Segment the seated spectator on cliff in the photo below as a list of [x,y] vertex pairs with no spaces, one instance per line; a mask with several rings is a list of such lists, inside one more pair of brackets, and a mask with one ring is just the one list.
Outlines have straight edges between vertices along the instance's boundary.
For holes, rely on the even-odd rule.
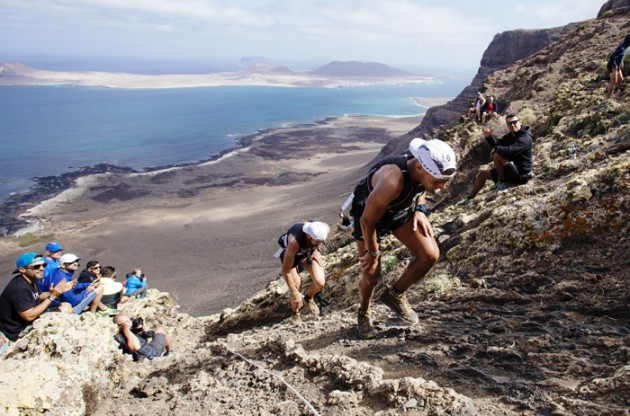
[[132,299],[132,298],[125,295],[126,289],[121,282],[115,282],[116,276],[115,268],[112,266],[106,266],[101,268],[101,276],[100,281],[103,288],[103,297],[101,301],[105,306],[117,308],[117,305],[125,303]]
[[[42,292],[37,284],[38,280],[43,279],[43,272],[47,266],[44,258],[36,253],[25,253],[18,258],[16,262],[17,269],[13,272],[18,275],[12,278],[0,295],[0,344],[6,348],[7,343],[1,341],[5,337],[12,341],[16,341],[27,327],[43,313],[47,310],[51,303],[74,287],[73,282],[61,281],[49,291]],[[66,313],[72,313],[72,308],[67,304],[63,304],[60,309]]]
[[610,76],[610,83],[606,89],[606,97],[610,98],[616,86],[620,84],[624,79],[622,71],[624,64],[624,58],[630,46],[630,33],[625,37],[623,42],[619,45],[617,47],[610,56],[607,66]]
[[100,279],[101,267],[97,260],[91,260],[86,263],[86,268],[82,270],[77,279],[78,283],[92,283]]
[[44,278],[48,277],[52,272],[60,266],[59,259],[62,255],[63,247],[59,243],[55,242],[51,242],[46,245],[46,254],[44,260],[48,266],[44,270]]
[[484,106],[481,119],[484,125],[489,119],[493,119],[498,117],[498,108],[497,104],[494,99],[491,95],[487,97],[487,100]]
[[337,228],[340,230],[344,231],[348,230],[351,226],[351,217],[347,215],[344,211],[340,211],[339,216],[341,218],[341,222],[337,224]]
[[[98,281],[91,283],[75,283],[75,287],[71,290],[63,294],[60,299],[72,304],[74,314],[80,314],[90,304],[89,311],[93,313],[97,312],[101,313],[114,313],[117,311],[112,311],[106,307],[100,302],[103,295],[103,289]],[[55,286],[60,282],[64,280],[71,282],[73,281],[73,275],[80,265],[79,262],[80,258],[73,254],[67,253],[60,257],[60,268],[55,270],[47,279],[44,279],[43,287]],[[57,307],[54,301],[51,307]]]
[[157,327],[154,331],[146,330],[142,318],[136,318],[132,320],[130,317],[124,314],[119,314],[114,317],[114,323],[118,325],[119,331],[115,338],[124,352],[133,355],[134,361],[139,361],[145,359],[152,359],[164,355],[169,355],[172,349],[172,343],[171,338],[163,327]]
[[147,291],[147,287],[146,276],[142,272],[141,268],[135,268],[127,278],[125,285],[127,290],[126,293],[127,296],[132,296],[136,298],[142,298],[146,297]]
[[518,115],[510,114],[505,118],[509,132],[498,140],[493,137],[491,128],[484,129],[483,133],[486,140],[492,148],[490,153],[494,166],[489,170],[485,170],[479,173],[468,195],[459,204],[465,206],[474,198],[484,185],[486,181],[492,180],[495,184],[493,190],[497,191],[502,190],[514,185],[525,184],[532,177],[531,173],[533,165],[532,150],[532,138],[529,126],[522,126]]
[[467,117],[472,120],[476,120],[477,122],[481,122],[481,114],[482,108],[486,102],[485,98],[481,92],[477,92],[477,97],[474,103],[472,103],[468,110]]

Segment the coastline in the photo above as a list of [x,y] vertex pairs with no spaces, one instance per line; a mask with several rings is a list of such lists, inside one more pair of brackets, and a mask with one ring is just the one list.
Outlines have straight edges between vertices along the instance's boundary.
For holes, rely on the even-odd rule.
[[[210,166],[243,152],[247,152],[255,142],[284,129],[311,128],[338,122],[345,119],[358,123],[362,120],[368,120],[373,117],[386,119],[412,119],[416,117],[422,117],[424,113],[414,116],[369,116],[348,114],[341,116],[332,116],[309,123],[290,124],[283,127],[262,129],[254,133],[243,135],[236,139],[237,145],[222,150],[209,158],[183,163],[177,163],[160,166],[151,166],[145,167],[140,170],[108,163],[100,163],[61,174],[42,177],[33,177],[36,181],[28,190],[14,194],[0,202],[0,236],[20,236],[38,231],[38,217],[44,214],[46,206],[55,205],[55,201],[70,199],[69,195],[73,195],[77,192],[75,188],[82,188],[81,182],[89,183],[91,177],[111,173],[126,173],[130,177],[146,175],[157,175],[184,168],[198,166],[202,167]],[[427,99],[428,103],[432,101],[431,97]]]
[[95,258],[105,264],[113,264],[121,275],[140,265],[150,278],[149,284],[177,296],[186,311],[194,315],[204,315],[235,305],[277,277],[278,270],[277,259],[272,258],[277,237],[293,223],[313,217],[335,224],[339,207],[356,182],[357,172],[373,158],[388,141],[407,132],[419,124],[421,116],[401,117],[345,116],[323,120],[316,123],[262,131],[244,138],[243,147],[227,152],[213,160],[143,172],[108,171],[80,177],[71,188],[30,207],[30,218],[39,222],[39,228],[24,247],[19,246],[21,238],[2,238],[0,264],[10,269],[18,252],[41,251],[46,238],[60,240],[67,252],[74,252],[86,261]]
[[196,88],[201,87],[228,86],[271,86],[293,88],[315,87],[320,88],[336,88],[378,85],[388,85],[426,83],[433,83],[438,82],[436,78],[427,76],[416,75],[389,77],[359,77],[347,76],[341,77],[321,76],[312,74],[295,72],[254,71],[226,72],[199,74],[187,74],[151,75],[115,72],[81,71],[54,71],[35,69],[21,64],[0,62],[0,86],[55,86],[66,85],[109,88],[134,89]]

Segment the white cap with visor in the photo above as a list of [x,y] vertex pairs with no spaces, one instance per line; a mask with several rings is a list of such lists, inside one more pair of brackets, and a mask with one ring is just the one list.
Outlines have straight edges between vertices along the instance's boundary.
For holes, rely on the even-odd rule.
[[437,139],[433,139],[426,141],[420,138],[414,138],[409,145],[409,151],[420,163],[424,169],[432,176],[437,179],[441,179],[445,180],[450,179],[456,174],[456,156],[452,148],[446,143]]

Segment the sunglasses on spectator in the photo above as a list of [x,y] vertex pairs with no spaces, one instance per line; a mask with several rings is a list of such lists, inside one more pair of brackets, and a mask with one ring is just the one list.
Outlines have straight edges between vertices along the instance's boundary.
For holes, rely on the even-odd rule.
[[38,264],[34,264],[36,265],[25,267],[28,269],[37,270],[44,269],[48,266],[47,265],[46,263],[42,263]]
[[63,264],[77,264],[77,266],[80,266],[80,264],[78,260],[75,260],[77,261],[66,263]]
[[507,124],[510,125],[515,125],[521,120],[516,119],[518,120],[515,120],[507,121]]

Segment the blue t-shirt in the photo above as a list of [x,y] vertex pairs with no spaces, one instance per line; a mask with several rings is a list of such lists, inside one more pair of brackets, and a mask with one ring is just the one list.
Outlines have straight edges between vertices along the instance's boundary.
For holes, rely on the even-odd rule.
[[[90,283],[77,283],[74,288],[64,293],[56,300],[52,302],[51,306],[59,306],[62,301],[69,302],[73,307],[80,303],[89,292],[86,290]],[[62,281],[65,280],[71,282],[72,280],[73,272],[66,271],[60,268],[56,268],[48,277],[41,280],[40,289],[43,285],[46,289],[41,291],[47,291],[51,284],[54,287]]]
[[[43,275],[44,279],[50,275],[54,270],[59,268],[60,266],[58,260],[55,260],[44,257],[46,258],[43,259],[47,265],[45,269],[44,268],[44,273]],[[49,288],[43,288],[40,282],[40,288],[43,292],[47,292]]]

